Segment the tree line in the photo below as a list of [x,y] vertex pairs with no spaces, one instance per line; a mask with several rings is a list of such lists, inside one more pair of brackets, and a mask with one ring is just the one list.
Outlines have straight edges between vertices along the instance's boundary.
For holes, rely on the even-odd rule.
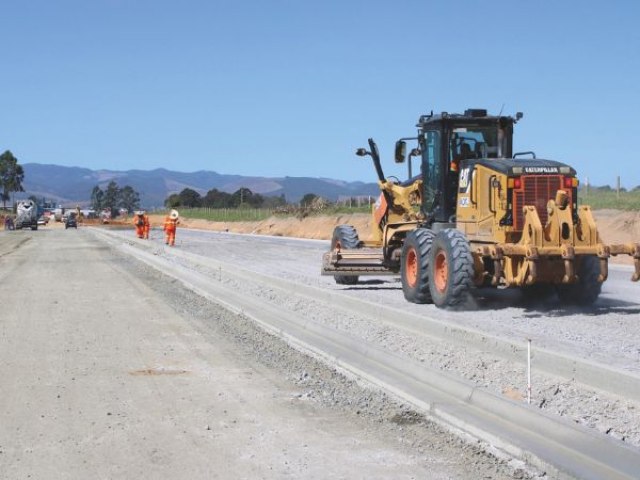
[[120,209],[124,209],[128,212],[132,212],[140,208],[140,197],[138,192],[134,190],[131,186],[127,185],[119,187],[115,181],[110,181],[103,191],[97,184],[93,189],[91,193],[91,208],[97,212],[100,212],[106,209],[110,210],[112,216],[115,217]]
[[276,208],[287,204],[284,195],[272,197],[262,195],[252,192],[249,188],[242,187],[233,193],[222,192],[216,189],[209,190],[204,197],[194,190],[189,188],[185,188],[179,193],[170,195],[164,202],[166,207],[171,208],[196,208],[200,207],[215,208],[240,208],[244,207],[255,208]]

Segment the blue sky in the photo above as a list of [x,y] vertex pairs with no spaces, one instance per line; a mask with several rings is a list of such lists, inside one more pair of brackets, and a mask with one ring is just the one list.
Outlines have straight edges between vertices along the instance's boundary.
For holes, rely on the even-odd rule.
[[305,176],[367,181],[377,180],[371,164],[352,153],[371,136],[377,139],[387,174],[404,175],[391,161],[395,139],[414,134],[418,115],[432,111],[462,112],[467,107],[487,108],[491,113],[525,113],[516,130],[515,150],[534,150],[538,156],[571,163],[590,184],[615,184],[617,174],[627,188],[640,185],[640,150],[636,146],[640,128],[640,2],[632,1],[455,1],[241,1],[90,0],[28,1],[0,1],[3,39],[0,43],[0,150],[10,149],[22,163],[42,163],[116,170],[164,168],[187,172],[209,170],[227,174],[266,176]]

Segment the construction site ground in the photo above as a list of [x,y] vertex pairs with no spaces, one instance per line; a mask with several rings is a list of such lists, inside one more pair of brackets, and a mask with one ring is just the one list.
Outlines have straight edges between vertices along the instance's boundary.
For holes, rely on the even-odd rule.
[[[253,221],[224,222],[187,218],[180,218],[180,228],[190,228],[215,231],[225,231],[235,233],[242,233],[325,240],[330,240],[334,227],[341,224],[353,225],[357,230],[361,240],[370,240],[372,236],[371,215],[361,213],[347,214],[338,215],[327,215],[317,214],[304,216],[284,215],[273,216],[265,220]],[[593,213],[601,236],[606,243],[624,243],[637,241],[640,236],[640,212],[636,211],[606,210],[594,210]],[[161,227],[164,222],[165,214],[149,214],[152,226]],[[110,225],[129,226],[134,221],[130,218],[120,218],[112,221]],[[632,264],[632,260],[629,256],[612,257],[611,262]],[[58,228],[65,226],[59,222],[49,222],[48,227]],[[99,220],[84,220],[86,225],[101,225]]]
[[[153,229],[150,242],[136,240],[130,220],[115,223],[108,236],[84,225],[66,232],[60,222],[35,231],[0,232],[0,297],[4,300],[0,322],[0,478],[493,478],[524,478],[545,474],[500,456],[490,447],[448,433],[399,400],[355,380],[331,365],[299,352],[246,318],[219,305],[123,251],[140,248],[153,258],[165,259],[172,270],[203,274],[212,282],[282,310],[283,315],[299,314],[305,322],[317,323],[399,356],[452,374],[483,390],[523,403],[525,372],[523,366],[500,358],[487,346],[460,348],[437,339],[421,336],[367,314],[336,309],[331,304],[273,288],[261,275],[396,309],[398,321],[404,312],[444,322],[460,329],[473,328],[505,340],[534,338],[534,346],[637,376],[639,364],[637,284],[629,282],[628,266],[618,266],[594,309],[566,310],[557,305],[523,305],[517,298],[482,299],[474,313],[441,311],[432,306],[405,303],[396,279],[373,279],[356,288],[344,288],[319,275],[320,257],[328,243],[275,237],[302,237],[328,240],[334,225],[346,223],[356,226],[365,240],[370,227],[367,214],[340,217],[274,218],[262,222],[220,223],[183,219],[175,249],[164,247],[161,229],[164,215],[152,216]],[[640,444],[639,401],[542,372],[535,367],[532,406],[638,449]],[[595,213],[604,241],[615,243],[640,238],[638,213],[602,211]],[[228,273],[249,272],[248,281],[226,278],[226,272],[209,264],[219,260],[234,266]],[[208,231],[260,234],[241,236],[212,233]]]
[[88,226],[66,230],[57,223],[32,231],[0,231],[0,451],[0,478],[5,479],[264,479],[417,479],[510,479],[515,468],[412,414],[403,405],[378,392],[366,389],[329,367],[288,347],[286,343],[260,329],[252,322],[198,296],[178,282],[113,249],[92,235]]
[[[216,222],[181,218],[181,227],[220,231],[227,231],[235,233],[250,233],[254,234],[327,240],[331,238],[334,226],[342,224],[349,224],[354,226],[358,232],[361,240],[370,240],[372,231],[371,222],[371,215],[359,213],[334,216],[314,215],[301,218],[293,216],[275,216],[262,221],[250,222]],[[640,238],[640,212],[634,211],[606,210],[595,210],[594,214],[600,234],[606,243],[624,243],[636,241]],[[612,257],[611,262],[633,264],[632,258],[628,256]],[[164,215],[150,215],[152,225],[159,226],[163,224]]]

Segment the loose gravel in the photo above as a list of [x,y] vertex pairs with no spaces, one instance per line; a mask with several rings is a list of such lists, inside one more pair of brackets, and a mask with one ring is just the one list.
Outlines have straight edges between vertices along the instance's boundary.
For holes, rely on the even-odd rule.
[[[436,452],[450,459],[451,463],[463,463],[466,470],[461,478],[480,478],[500,480],[542,478],[545,474],[540,474],[518,461],[506,458],[490,446],[462,434],[455,434],[430,421],[401,401],[354,378],[346,372],[331,367],[306,352],[302,352],[289,345],[283,340],[264,331],[251,320],[241,315],[237,315],[196,294],[173,279],[140,262],[126,258],[114,251],[113,257],[119,268],[125,269],[140,279],[152,290],[166,299],[167,303],[203,335],[225,336],[246,357],[278,372],[298,389],[297,397],[302,401],[313,402],[324,407],[347,413],[362,424],[368,435],[374,435],[397,443],[403,448],[424,459],[425,464],[430,461],[430,452]],[[281,299],[281,295],[273,292],[273,300]],[[302,307],[300,303],[292,302],[294,306]],[[263,293],[269,295],[267,288]]]
[[[313,242],[285,240],[283,246],[276,244],[277,239],[262,240],[256,237],[214,235],[202,232],[189,232],[190,243],[181,243],[185,250],[212,258],[219,258],[247,269],[341,292],[410,311],[426,310],[455,325],[472,326],[509,339],[533,338],[533,344],[572,354],[579,351],[579,356],[617,367],[624,366],[635,372],[640,362],[637,316],[633,315],[638,306],[625,304],[605,293],[594,309],[567,311],[555,303],[522,306],[522,299],[511,293],[509,299],[520,306],[504,306],[502,298],[479,298],[481,315],[471,315],[467,312],[434,311],[433,307],[407,304],[404,300],[398,282],[392,278],[371,279],[355,287],[337,287],[330,277],[319,277],[318,272],[320,263],[316,254],[318,249]],[[326,304],[294,295],[258,282],[240,282],[222,272],[172,257],[169,251],[156,247],[158,253],[223,283],[228,286],[300,314],[303,319],[317,322],[348,333],[369,343],[465,379],[492,392],[525,402],[526,393],[526,365],[506,361],[492,352],[454,346],[425,336],[415,335],[395,326],[343,311]],[[534,356],[532,383],[532,405],[636,446],[640,446],[640,405],[636,402],[591,389],[566,379],[536,373]],[[313,267],[315,276],[309,272]],[[504,331],[497,331],[503,325]]]

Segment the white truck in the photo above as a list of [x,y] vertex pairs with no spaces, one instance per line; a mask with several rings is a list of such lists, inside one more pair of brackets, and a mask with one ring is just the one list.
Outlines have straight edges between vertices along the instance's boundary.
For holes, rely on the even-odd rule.
[[33,200],[22,200],[17,203],[16,212],[15,229],[30,228],[33,230],[37,230],[38,226],[37,221],[38,217],[37,210],[38,210],[37,205]]

